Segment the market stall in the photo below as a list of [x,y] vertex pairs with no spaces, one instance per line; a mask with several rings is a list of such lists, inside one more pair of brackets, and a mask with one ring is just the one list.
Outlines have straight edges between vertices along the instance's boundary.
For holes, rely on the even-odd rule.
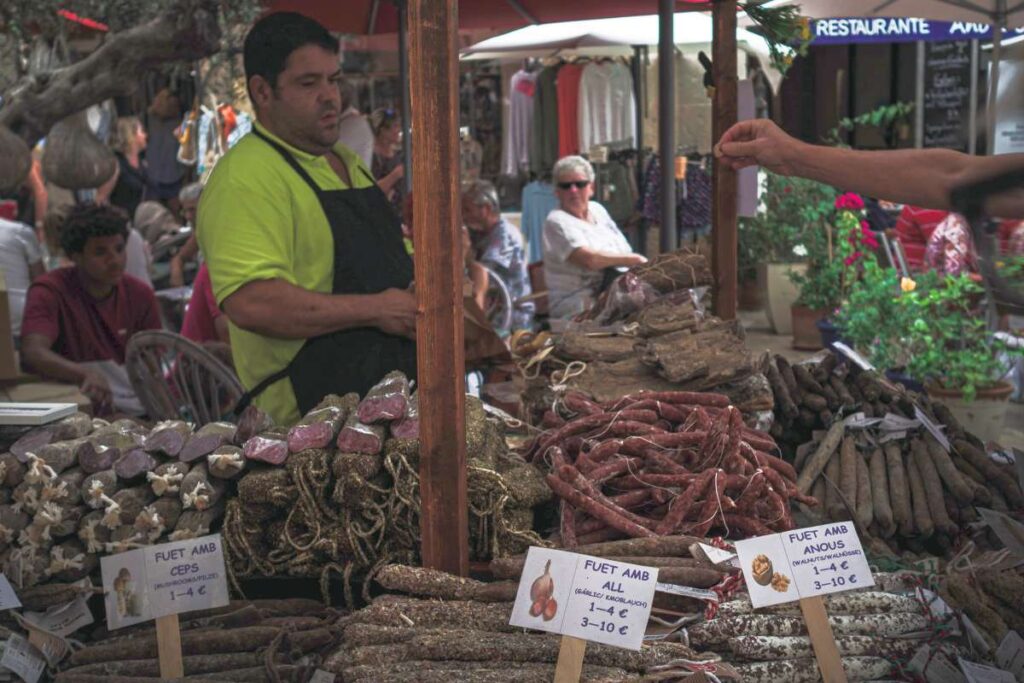
[[[1,665],[35,681],[46,671],[63,683],[128,682],[185,677],[191,681],[372,680],[416,681],[679,680],[873,680],[933,675],[939,667],[993,663],[1015,673],[1021,596],[1019,515],[1024,504],[1018,469],[935,398],[895,385],[849,350],[794,364],[753,354],[723,299],[730,260],[671,250],[619,277],[597,304],[558,335],[521,335],[511,343],[522,374],[523,411],[517,417],[466,396],[457,192],[458,160],[454,1],[410,3],[411,101],[416,129],[439,132],[414,141],[418,217],[447,229],[426,231],[417,243],[419,384],[394,372],[363,395],[327,396],[295,424],[276,425],[256,407],[221,423],[104,421],[79,413],[7,437],[0,467],[0,564],[11,591],[0,581],[7,641]],[[735,47],[718,45],[715,53],[716,130],[735,117]],[[747,552],[745,544],[816,537],[823,536],[803,562]],[[249,599],[272,579],[278,592],[310,587],[319,599]],[[735,35],[734,3],[715,4],[717,36]],[[822,579],[797,577],[800,569],[837,573],[825,590]],[[719,226],[734,220],[735,202],[717,204]],[[715,168],[719,191],[734,182],[731,172]],[[707,306],[709,287],[717,298],[717,317]]]

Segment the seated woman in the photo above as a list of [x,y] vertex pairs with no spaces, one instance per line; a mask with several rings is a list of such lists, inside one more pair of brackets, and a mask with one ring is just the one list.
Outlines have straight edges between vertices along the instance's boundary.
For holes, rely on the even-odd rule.
[[569,318],[589,308],[599,292],[604,276],[605,269],[635,266],[646,262],[646,258],[633,252],[628,242],[606,210],[599,204],[590,200],[594,192],[593,181],[596,174],[588,161],[578,156],[566,156],[555,163],[553,170],[553,180],[560,207],[548,214],[543,230],[544,267],[552,320]]
[[511,331],[532,329],[534,306],[533,301],[521,301],[531,294],[524,241],[520,230],[501,216],[498,197],[494,184],[483,180],[477,180],[464,185],[462,193],[462,216],[471,238],[475,260],[494,271],[505,282],[513,302],[510,330],[499,331],[506,334]]
[[154,292],[146,284],[126,273],[127,216],[116,208],[104,205],[84,204],[71,209],[60,231],[61,247],[73,265],[51,271],[34,282],[28,292],[22,326],[22,364],[26,370],[59,381],[76,383],[92,401],[97,414],[116,412],[141,416],[143,408],[132,388],[124,366],[127,341],[138,331],[162,328]]

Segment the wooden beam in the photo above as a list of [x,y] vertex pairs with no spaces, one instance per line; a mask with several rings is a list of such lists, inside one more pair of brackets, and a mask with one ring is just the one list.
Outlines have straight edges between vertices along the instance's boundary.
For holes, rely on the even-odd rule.
[[415,249],[416,287],[418,305],[417,344],[420,422],[420,470],[422,559],[425,566],[463,575],[468,574],[468,522],[465,455],[464,338],[462,293],[463,269],[460,223],[458,120],[457,0],[408,0],[412,121],[412,170],[415,181],[414,210],[417,225]]
[[[723,164],[715,163],[713,175],[712,238],[712,262],[715,285],[714,301],[716,314],[723,319],[735,319],[737,310],[738,270],[737,186],[736,172]],[[723,133],[737,121],[737,48],[736,44],[737,0],[715,0],[713,7],[713,73],[715,84],[715,94],[713,100],[713,140],[716,144]]]

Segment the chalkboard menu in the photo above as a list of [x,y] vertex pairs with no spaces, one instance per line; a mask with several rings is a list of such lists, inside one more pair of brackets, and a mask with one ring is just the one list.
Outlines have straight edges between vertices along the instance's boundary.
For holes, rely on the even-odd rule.
[[971,41],[949,41],[945,42],[925,42],[925,53],[923,118],[924,122],[923,147],[942,147],[967,152],[969,133],[968,122],[970,107]]

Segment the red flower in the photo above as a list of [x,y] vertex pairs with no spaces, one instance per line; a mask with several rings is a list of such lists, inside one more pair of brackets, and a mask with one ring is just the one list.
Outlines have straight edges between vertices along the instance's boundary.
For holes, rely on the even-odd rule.
[[863,257],[863,253],[860,251],[856,251],[845,259],[844,260],[844,266],[850,266],[859,259]]
[[842,210],[851,210],[855,211],[862,210],[865,206],[861,197],[857,193],[849,192],[841,195],[835,200],[835,208]]
[[869,225],[866,221],[861,221],[861,243],[873,250],[877,250],[880,246],[879,243]]

